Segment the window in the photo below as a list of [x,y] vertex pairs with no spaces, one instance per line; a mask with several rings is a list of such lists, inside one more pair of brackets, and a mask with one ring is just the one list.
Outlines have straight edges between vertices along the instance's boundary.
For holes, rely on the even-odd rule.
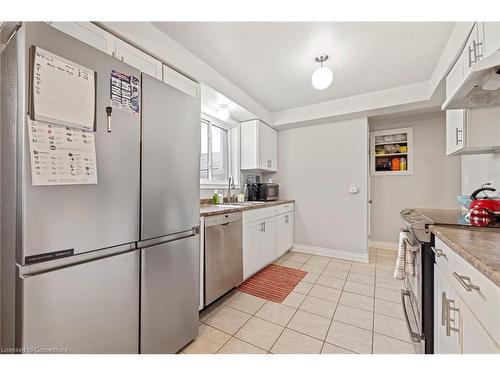
[[201,122],[201,148],[200,171],[200,182],[203,184],[215,184],[227,182],[230,173],[229,156],[229,131],[218,124],[207,119],[203,118]]

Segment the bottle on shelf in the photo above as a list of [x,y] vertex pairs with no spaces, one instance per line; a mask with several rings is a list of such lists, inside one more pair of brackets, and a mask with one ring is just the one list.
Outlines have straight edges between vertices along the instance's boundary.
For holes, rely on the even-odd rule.
[[392,171],[399,171],[400,169],[400,159],[396,157],[394,157],[391,162],[392,164]]
[[399,164],[400,170],[402,171],[406,171],[407,169],[407,162],[405,157],[401,157]]

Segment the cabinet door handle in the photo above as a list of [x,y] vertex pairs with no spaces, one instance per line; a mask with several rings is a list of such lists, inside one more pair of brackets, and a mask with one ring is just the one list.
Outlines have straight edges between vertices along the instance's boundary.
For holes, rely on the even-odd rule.
[[456,128],[456,145],[458,145],[458,144],[463,142],[463,138],[458,139],[460,138],[458,138],[459,133],[462,133],[462,129]]
[[473,41],[474,55],[474,62],[480,61],[478,60],[483,57],[483,56],[482,52],[479,51],[480,47],[482,47],[483,43],[478,43],[475,41]]
[[446,254],[440,249],[438,249],[433,246],[431,246],[431,250],[432,250],[436,257],[442,257],[447,258]]
[[479,291],[480,291],[480,287],[473,284],[472,283],[470,277],[462,275],[460,275],[455,272],[452,272],[453,275],[459,282],[464,288],[466,291],[471,292],[472,292],[473,289]]
[[456,320],[451,318],[451,316],[450,312],[453,311],[457,313],[458,314],[460,313],[460,309],[450,305],[453,304],[454,306],[454,301],[448,299],[446,303],[447,312],[446,329],[446,334],[447,336],[451,336],[451,331],[455,332],[460,333],[460,329],[451,326],[452,321],[455,324]]
[[441,305],[442,303],[441,310],[442,314],[441,315],[441,325],[444,326],[446,325],[447,317],[447,310],[448,312],[447,306],[447,302],[446,293],[444,292],[442,292],[442,296]]
[[475,55],[475,47],[473,48],[472,49],[469,45],[468,49],[468,53],[469,61],[468,65],[470,69],[472,65],[472,64],[476,62],[475,59],[473,62],[472,60],[472,56],[473,52]]

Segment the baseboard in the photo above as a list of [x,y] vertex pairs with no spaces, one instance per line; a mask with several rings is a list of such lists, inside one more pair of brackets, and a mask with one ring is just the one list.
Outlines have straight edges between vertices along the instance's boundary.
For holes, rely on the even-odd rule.
[[396,251],[398,250],[398,243],[387,242],[381,241],[370,241],[369,243],[370,247],[376,248],[379,249],[393,250]]
[[333,257],[353,261],[367,263],[369,262],[368,254],[364,254],[346,251],[320,247],[313,246],[307,245],[295,244],[290,251],[294,251],[318,255]]

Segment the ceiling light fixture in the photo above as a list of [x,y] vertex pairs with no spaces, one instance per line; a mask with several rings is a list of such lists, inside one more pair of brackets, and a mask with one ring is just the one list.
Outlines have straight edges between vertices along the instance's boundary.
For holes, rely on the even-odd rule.
[[230,113],[228,109],[228,105],[226,104],[220,104],[217,113],[217,117],[221,120],[225,121],[229,119],[230,115]]
[[323,67],[323,63],[328,60],[328,55],[320,55],[315,58],[316,62],[320,63],[320,67],[316,69],[313,73],[311,77],[311,82],[314,88],[319,90],[323,90],[327,88],[331,85],[333,78],[333,74],[332,70],[328,67]]

